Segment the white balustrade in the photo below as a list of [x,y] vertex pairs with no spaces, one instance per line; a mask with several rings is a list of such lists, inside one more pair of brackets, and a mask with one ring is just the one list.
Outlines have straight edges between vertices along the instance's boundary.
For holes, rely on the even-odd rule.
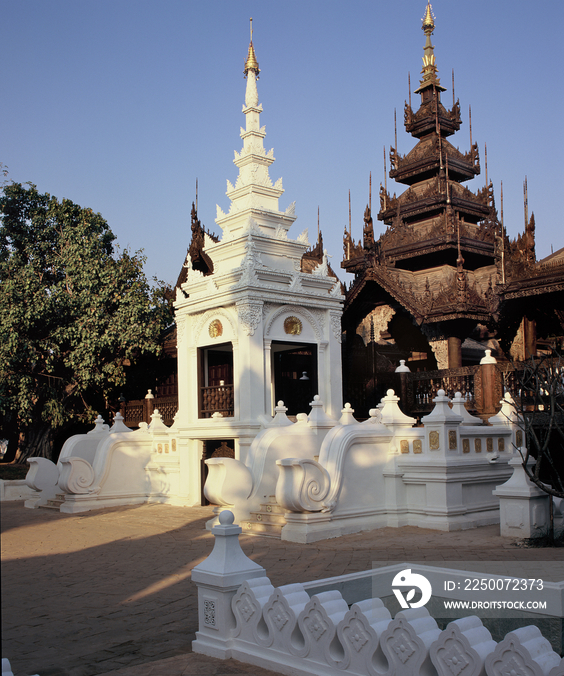
[[[564,676],[564,662],[533,624],[510,632],[497,644],[479,617],[471,616],[451,621],[442,632],[426,607],[404,609],[393,618],[381,599],[371,597],[349,606],[338,589],[317,592],[310,599],[303,584],[293,584],[274,589],[263,570],[247,558],[238,545],[239,527],[232,525],[233,515],[224,511],[220,516],[221,526],[212,529],[217,541],[212,555],[194,569],[192,577],[198,586],[200,628],[193,646],[193,651],[225,658],[230,657],[279,672],[301,676],[464,676]],[[249,577],[235,590],[233,584],[247,573]],[[344,580],[342,576],[331,579],[337,587]],[[205,606],[213,601],[213,613]]]

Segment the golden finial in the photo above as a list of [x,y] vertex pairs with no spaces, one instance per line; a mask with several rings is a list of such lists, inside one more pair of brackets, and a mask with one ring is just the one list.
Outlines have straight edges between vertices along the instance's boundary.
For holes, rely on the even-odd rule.
[[429,31],[429,34],[433,32],[435,27],[434,20],[434,16],[432,13],[432,7],[429,1],[427,4],[425,15],[422,21],[422,28],[425,32]]
[[244,75],[245,79],[250,69],[253,71],[258,79],[260,70],[258,62],[255,55],[254,48],[252,40],[253,33],[252,22],[252,16],[250,19],[250,41],[247,58],[245,64],[244,71]]
[[419,93],[431,84],[439,91],[445,91],[445,88],[441,86],[437,74],[438,70],[436,65],[434,53],[434,48],[431,41],[431,37],[435,27],[434,16],[432,13],[432,8],[430,2],[427,2],[426,12],[422,22],[422,28],[426,36],[426,40],[424,48],[423,63],[423,68],[421,72],[423,77],[420,81],[420,86],[414,93]]

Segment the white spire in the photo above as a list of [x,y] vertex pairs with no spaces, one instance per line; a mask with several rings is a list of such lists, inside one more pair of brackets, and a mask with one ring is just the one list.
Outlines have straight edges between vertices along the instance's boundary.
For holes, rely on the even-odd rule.
[[216,222],[222,229],[225,235],[237,236],[247,229],[250,217],[266,235],[272,235],[281,228],[287,231],[295,219],[293,212],[284,213],[279,211],[278,201],[283,192],[282,179],[278,179],[274,185],[269,175],[269,167],[274,161],[273,149],[266,153],[263,142],[266,133],[265,128],[260,126],[260,114],[263,110],[258,97],[257,82],[259,70],[254,51],[253,45],[251,40],[244,72],[247,82],[243,112],[246,118],[246,127],[240,133],[244,146],[239,154],[236,150],[234,162],[240,171],[234,186],[227,180],[227,195],[231,201],[229,212],[225,214],[218,206]]

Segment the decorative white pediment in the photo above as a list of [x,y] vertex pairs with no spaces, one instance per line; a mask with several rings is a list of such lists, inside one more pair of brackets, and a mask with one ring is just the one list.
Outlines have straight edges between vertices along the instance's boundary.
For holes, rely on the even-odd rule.
[[[233,311],[223,307],[219,307],[191,315],[189,318],[193,334],[193,342],[197,345],[203,345],[213,342],[207,330],[209,323],[215,319],[220,319],[224,325],[223,336],[232,336],[234,339],[237,335],[237,319]],[[223,342],[219,339],[218,342]]]
[[268,337],[273,325],[277,318],[284,314],[289,315],[293,315],[305,319],[312,328],[318,341],[322,341],[322,328],[318,323],[312,311],[300,306],[289,305],[285,305],[278,308],[269,319],[265,328],[265,337]]

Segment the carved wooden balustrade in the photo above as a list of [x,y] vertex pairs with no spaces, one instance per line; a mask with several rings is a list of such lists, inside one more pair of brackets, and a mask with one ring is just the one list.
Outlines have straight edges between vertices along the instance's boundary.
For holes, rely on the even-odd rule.
[[221,385],[217,386],[200,387],[201,399],[200,413],[199,417],[204,418],[210,418],[215,412],[220,413],[225,417],[232,417],[234,414],[234,390],[233,385]]
[[460,392],[465,400],[467,409],[472,412],[482,412],[479,410],[481,397],[475,395],[475,384],[480,385],[479,366],[471,366],[452,369],[448,369],[433,371],[398,374],[402,385],[400,389],[403,410],[414,416],[428,414],[433,408],[433,400],[441,388],[452,399],[456,392]]
[[158,409],[162,417],[163,422],[168,426],[172,425],[174,421],[174,417],[178,409],[178,399],[177,394],[163,397],[149,397],[139,400],[132,400],[128,402],[121,401],[120,411],[124,418],[125,425],[130,428],[137,428],[143,422],[150,424],[152,415],[155,409]]

